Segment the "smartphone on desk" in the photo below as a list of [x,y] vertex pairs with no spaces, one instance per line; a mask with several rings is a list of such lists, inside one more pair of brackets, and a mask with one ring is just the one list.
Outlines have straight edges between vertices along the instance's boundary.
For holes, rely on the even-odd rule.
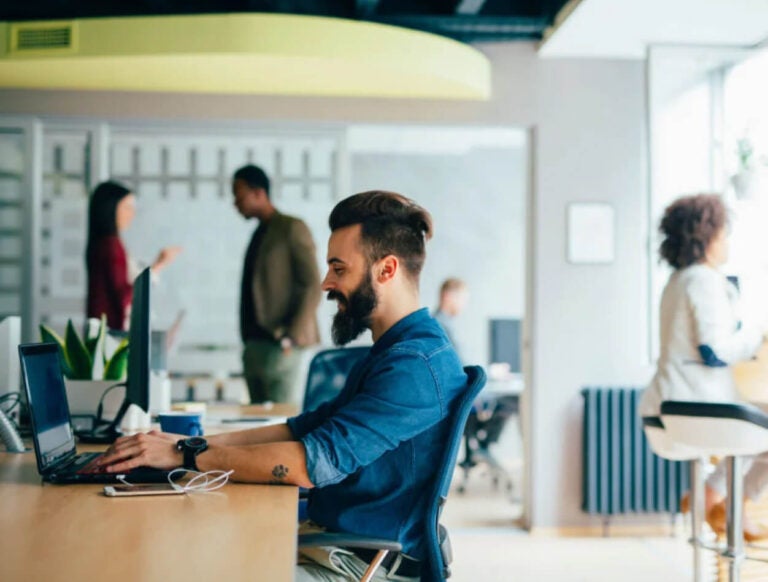
[[104,486],[104,495],[112,497],[151,495],[180,495],[185,493],[183,489],[176,488],[169,484],[139,484],[131,486],[123,485]]

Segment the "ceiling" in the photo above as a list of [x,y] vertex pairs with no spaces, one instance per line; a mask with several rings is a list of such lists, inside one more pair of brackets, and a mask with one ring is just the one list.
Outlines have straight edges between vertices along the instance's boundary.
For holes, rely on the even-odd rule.
[[556,26],[548,32],[546,39],[538,51],[541,57],[570,57],[644,59],[648,45],[695,45],[703,47],[752,47],[768,40],[768,1],[764,0],[573,0],[558,17]]
[[327,16],[388,24],[430,32],[465,42],[505,41],[510,40],[539,40],[567,0],[292,0],[137,0],[133,2],[122,0],[28,0],[21,2],[7,2],[0,4],[0,21],[73,19],[93,17],[243,13],[273,13]]

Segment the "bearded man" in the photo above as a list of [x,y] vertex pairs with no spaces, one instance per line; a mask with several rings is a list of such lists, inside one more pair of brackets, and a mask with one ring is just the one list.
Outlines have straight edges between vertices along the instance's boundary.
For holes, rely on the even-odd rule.
[[[339,397],[282,424],[211,436],[202,451],[196,436],[194,451],[189,439],[162,433],[123,437],[110,448],[102,463],[108,471],[122,472],[141,465],[169,469],[181,466],[202,471],[234,469],[233,479],[244,482],[293,484],[309,488],[308,514],[313,523],[329,531],[339,531],[398,540],[404,547],[385,568],[379,568],[373,580],[419,580],[426,547],[421,521],[437,468],[434,461],[444,448],[453,404],[468,382],[458,357],[440,325],[420,306],[419,277],[426,257],[425,246],[433,231],[430,213],[403,195],[375,190],[352,196],[338,203],[328,219],[331,230],[327,256],[328,271],[321,287],[339,305],[332,329],[334,341],[342,346],[370,328],[374,343],[366,357],[353,368]],[[324,547],[325,558],[298,565],[296,580],[345,580],[363,574],[376,551]]]

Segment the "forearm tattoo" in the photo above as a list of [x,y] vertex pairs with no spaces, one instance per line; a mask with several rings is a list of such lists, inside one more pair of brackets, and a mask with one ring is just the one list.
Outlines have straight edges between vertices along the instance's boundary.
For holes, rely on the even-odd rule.
[[273,467],[272,474],[273,478],[270,483],[277,484],[283,484],[288,474],[289,470],[286,466],[280,464]]

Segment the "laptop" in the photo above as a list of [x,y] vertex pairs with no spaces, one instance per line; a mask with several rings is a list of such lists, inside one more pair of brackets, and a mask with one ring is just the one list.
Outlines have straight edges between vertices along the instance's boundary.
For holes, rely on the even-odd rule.
[[92,462],[103,454],[93,453],[76,454],[75,440],[60,361],[60,352],[57,343],[21,344],[19,350],[22,377],[30,412],[33,438],[38,470],[44,481],[63,484],[74,483],[119,483],[118,475],[133,483],[167,482],[168,471],[142,467],[120,474],[92,470]]

